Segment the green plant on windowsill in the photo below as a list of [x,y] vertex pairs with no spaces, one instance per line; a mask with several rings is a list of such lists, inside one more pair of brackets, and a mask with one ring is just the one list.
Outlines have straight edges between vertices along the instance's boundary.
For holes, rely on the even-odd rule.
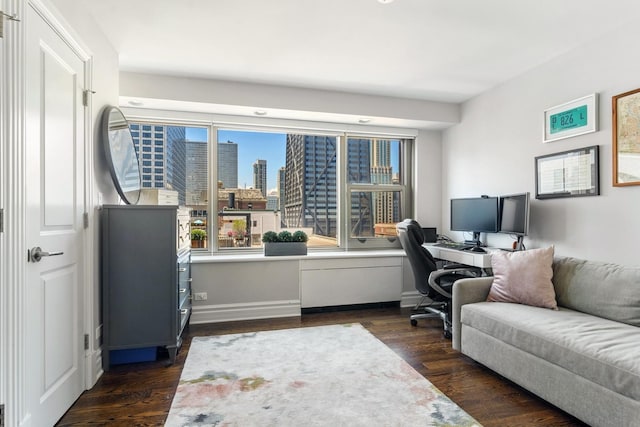
[[207,234],[206,230],[202,229],[192,229],[191,232],[191,240],[206,240]]
[[262,238],[262,242],[266,243],[283,242],[308,242],[308,237],[306,233],[300,230],[296,231],[292,233],[286,230],[284,230],[279,233],[272,231],[268,231],[263,234]]
[[308,237],[306,233],[300,230],[296,231],[292,233],[286,230],[284,230],[279,233],[272,231],[265,232],[262,237],[262,241],[264,244],[264,248],[265,256],[290,255],[307,255],[307,249],[306,242],[308,241]]

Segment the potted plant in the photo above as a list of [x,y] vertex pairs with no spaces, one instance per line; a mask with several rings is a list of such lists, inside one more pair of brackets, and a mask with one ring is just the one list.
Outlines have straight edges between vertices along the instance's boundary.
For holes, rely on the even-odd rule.
[[308,237],[306,233],[299,230],[292,233],[286,230],[284,230],[279,233],[272,231],[265,232],[262,237],[262,241],[264,244],[264,252],[265,256],[301,255],[307,255],[307,245]]
[[206,246],[204,245],[207,235],[206,231],[207,230],[195,228],[191,230],[191,247],[194,248],[203,248]]

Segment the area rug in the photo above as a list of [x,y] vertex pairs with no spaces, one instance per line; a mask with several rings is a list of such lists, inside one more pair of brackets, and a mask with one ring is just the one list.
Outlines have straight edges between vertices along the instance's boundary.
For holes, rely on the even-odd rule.
[[476,426],[480,425],[389,348],[359,324],[349,324],[193,338],[177,390],[165,426],[447,426]]

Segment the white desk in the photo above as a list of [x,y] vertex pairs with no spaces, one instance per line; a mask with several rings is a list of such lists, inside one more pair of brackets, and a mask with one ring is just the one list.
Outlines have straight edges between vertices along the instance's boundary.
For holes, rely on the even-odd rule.
[[491,268],[491,253],[500,249],[488,248],[483,248],[488,252],[484,253],[480,252],[463,251],[456,249],[438,246],[434,246],[433,244],[423,244],[423,246],[431,253],[434,258],[436,258],[458,263],[481,268]]

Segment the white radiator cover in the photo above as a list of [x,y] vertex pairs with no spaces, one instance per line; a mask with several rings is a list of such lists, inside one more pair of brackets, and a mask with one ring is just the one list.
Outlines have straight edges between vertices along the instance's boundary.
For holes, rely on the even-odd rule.
[[402,257],[393,257],[391,258],[367,258],[344,260],[335,259],[327,260],[305,260],[301,262],[300,275],[300,285],[301,307],[306,308],[369,303],[393,301],[400,301],[402,293]]

